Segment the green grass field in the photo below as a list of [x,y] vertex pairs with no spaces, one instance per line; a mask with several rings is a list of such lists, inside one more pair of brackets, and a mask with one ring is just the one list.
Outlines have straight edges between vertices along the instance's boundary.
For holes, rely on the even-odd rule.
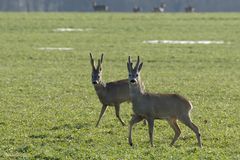
[[[226,159],[240,159],[240,52],[240,14],[234,13],[225,14],[221,13],[215,14],[198,13],[192,14],[140,14],[100,13],[46,13],[0,13],[0,159],[105,159]],[[128,55],[135,59],[138,54],[144,63],[141,76],[147,90],[152,92],[171,93],[178,93],[188,98],[192,103],[194,107],[191,113],[192,120],[199,128],[202,134],[203,148],[198,148],[194,133],[188,128],[179,122],[182,133],[174,147],[169,147],[174,133],[166,121],[155,121],[154,139],[155,147],[150,147],[148,132],[148,127],[140,123],[134,127],[133,134],[134,149],[128,145],[128,126],[123,127],[117,119],[113,108],[109,108],[105,114],[98,128],[94,128],[100,112],[101,106],[91,83],[91,68],[89,60],[89,52],[93,52],[94,58],[99,57],[101,53],[105,53],[103,68],[104,72],[103,76],[105,81],[110,81],[127,78],[128,74],[126,64]],[[143,44],[143,40],[223,40],[226,44],[212,44],[208,45],[198,44],[193,45],[189,44]],[[126,123],[130,120],[132,111],[130,103],[123,103],[121,109],[121,116]],[[91,30],[83,32],[53,32],[57,28],[91,28]],[[42,47],[67,47],[74,49],[71,51],[48,51],[38,50]]]

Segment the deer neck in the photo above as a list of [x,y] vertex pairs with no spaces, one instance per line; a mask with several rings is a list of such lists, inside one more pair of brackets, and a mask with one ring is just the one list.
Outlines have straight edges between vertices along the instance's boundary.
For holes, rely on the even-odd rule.
[[95,90],[99,98],[102,99],[104,96],[105,98],[106,90],[106,83],[105,83],[102,81],[101,81],[96,85],[94,85]]
[[130,90],[130,95],[132,99],[133,100],[140,99],[138,98],[142,96],[143,94],[144,96],[144,86],[142,81],[138,81],[140,82],[137,84],[130,84],[129,88]]

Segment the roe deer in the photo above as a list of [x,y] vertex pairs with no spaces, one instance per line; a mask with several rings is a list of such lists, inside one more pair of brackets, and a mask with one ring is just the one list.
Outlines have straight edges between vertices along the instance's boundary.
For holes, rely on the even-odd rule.
[[92,6],[94,10],[95,11],[99,11],[97,12],[104,11],[109,11],[109,7],[105,5],[98,5],[96,1],[94,1],[92,2]]
[[125,125],[124,121],[121,118],[119,114],[120,110],[120,104],[123,102],[129,101],[130,103],[129,88],[128,79],[125,79],[112,82],[104,83],[102,79],[102,70],[103,54],[101,55],[101,59],[98,59],[98,63],[97,67],[95,67],[94,60],[91,53],[90,54],[90,60],[92,67],[92,84],[93,84],[97,95],[101,103],[102,103],[102,107],[99,118],[97,122],[96,127],[98,127],[100,121],[104,113],[107,108],[107,106],[114,106],[115,108],[115,113],[117,117],[123,126]]
[[133,145],[132,140],[132,128],[134,124],[139,122],[144,119],[146,119],[148,123],[149,129],[149,134],[151,146],[153,146],[153,139],[154,119],[162,119],[167,120],[169,124],[174,131],[175,135],[170,145],[173,146],[176,141],[180,135],[181,132],[179,127],[176,122],[178,120],[180,121],[190,128],[196,135],[198,142],[199,147],[202,147],[200,134],[198,127],[194,124],[192,122],[189,115],[192,108],[191,103],[183,97],[179,95],[175,94],[161,94],[145,93],[142,84],[140,76],[140,72],[143,65],[143,63],[140,63],[139,56],[138,57],[135,68],[132,67],[132,63],[129,55],[127,64],[129,76],[128,78],[129,80],[129,85],[130,95],[132,102],[134,115],[130,121],[129,131],[129,135],[128,139],[131,146]]

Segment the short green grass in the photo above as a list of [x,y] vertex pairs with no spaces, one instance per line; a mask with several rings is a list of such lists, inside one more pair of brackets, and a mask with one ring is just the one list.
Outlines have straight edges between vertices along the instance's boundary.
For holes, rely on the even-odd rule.
[[[235,13],[227,14],[222,13],[214,14],[199,13],[193,14],[131,14],[111,13],[104,14],[86,13],[0,13],[0,159],[175,159],[240,159],[240,131],[240,53],[240,14]],[[105,56],[103,67],[105,81],[127,78],[127,56],[131,55],[134,60],[139,54],[144,64],[141,75],[147,90],[152,92],[171,93],[178,93],[185,96],[192,102],[194,107],[191,113],[192,120],[199,128],[202,134],[203,148],[199,150],[194,133],[189,128],[179,123],[183,133],[173,148],[169,146],[174,133],[165,121],[156,121],[155,125],[154,138],[155,147],[150,147],[147,127],[140,123],[134,127],[133,136],[134,148],[130,147],[127,140],[128,126],[122,126],[115,116],[113,107],[108,109],[101,122],[99,128],[94,128],[101,108],[90,79],[91,66],[89,60],[89,52],[92,52],[95,58],[104,52]],[[160,44],[143,44],[143,40],[166,40],[223,40],[227,43],[220,45],[182,45]],[[123,103],[121,109],[121,115],[126,123],[130,120],[132,111],[130,103]],[[53,29],[66,27],[75,28],[92,28],[92,30],[84,32],[54,32]],[[37,49],[41,47],[68,47],[75,49],[72,51],[42,51]]]

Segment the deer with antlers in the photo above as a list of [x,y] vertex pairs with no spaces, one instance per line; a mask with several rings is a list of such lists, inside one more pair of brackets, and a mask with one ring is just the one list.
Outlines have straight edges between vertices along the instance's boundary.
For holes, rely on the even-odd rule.
[[197,126],[193,124],[190,118],[190,111],[192,108],[192,104],[188,100],[181,96],[176,94],[160,94],[146,93],[143,88],[142,82],[140,76],[140,72],[143,65],[140,61],[139,56],[138,56],[136,64],[133,69],[131,60],[129,55],[127,66],[129,75],[128,77],[129,83],[129,87],[130,95],[132,103],[134,115],[130,121],[129,131],[129,135],[128,139],[131,146],[133,145],[132,140],[132,129],[133,125],[139,122],[144,119],[146,119],[148,123],[150,142],[153,147],[153,141],[154,119],[161,119],[166,120],[174,131],[175,135],[170,145],[173,146],[176,141],[180,135],[181,131],[177,123],[177,119],[183,123],[191,129],[196,135],[199,147],[202,147],[201,139],[199,130]]
[[120,110],[120,104],[127,101],[130,101],[129,90],[128,79],[125,79],[107,83],[103,82],[102,77],[102,73],[103,71],[102,66],[103,58],[103,54],[101,55],[101,59],[98,59],[98,63],[96,68],[94,62],[94,61],[92,54],[90,52],[90,62],[92,66],[92,83],[95,89],[97,95],[99,99],[102,104],[102,108],[96,126],[97,128],[102,117],[108,106],[114,106],[115,108],[115,113],[117,117],[123,126],[125,125],[124,121],[121,118],[119,114]]

